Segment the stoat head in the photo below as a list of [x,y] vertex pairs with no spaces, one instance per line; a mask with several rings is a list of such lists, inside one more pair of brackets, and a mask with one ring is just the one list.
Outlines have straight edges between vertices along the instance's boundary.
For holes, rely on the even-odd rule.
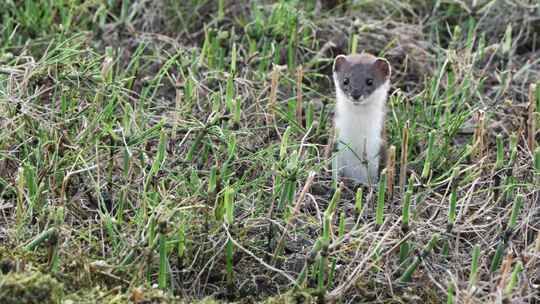
[[387,60],[383,58],[378,58],[370,54],[364,53],[363,54],[343,55],[339,55],[335,58],[333,68],[333,76],[338,94],[341,93],[352,103],[356,105],[367,104],[372,100],[371,96],[377,93],[387,92],[389,85],[389,81],[391,73],[391,68]]

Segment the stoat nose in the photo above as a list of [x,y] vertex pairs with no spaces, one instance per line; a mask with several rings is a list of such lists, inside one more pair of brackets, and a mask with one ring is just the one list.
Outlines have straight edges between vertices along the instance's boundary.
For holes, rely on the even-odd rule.
[[361,96],[361,94],[359,90],[353,90],[351,94],[351,95],[354,100],[358,100]]

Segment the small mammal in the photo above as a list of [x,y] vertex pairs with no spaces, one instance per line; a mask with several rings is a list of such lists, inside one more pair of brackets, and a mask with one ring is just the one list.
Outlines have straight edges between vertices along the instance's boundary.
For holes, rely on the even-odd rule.
[[386,103],[390,86],[391,67],[386,59],[377,57],[367,53],[361,54],[339,55],[335,58],[333,68],[333,76],[336,92],[335,126],[338,151],[333,162],[334,176],[339,175],[353,179],[356,183],[369,184],[378,183],[380,163],[384,158],[384,129],[386,109]]

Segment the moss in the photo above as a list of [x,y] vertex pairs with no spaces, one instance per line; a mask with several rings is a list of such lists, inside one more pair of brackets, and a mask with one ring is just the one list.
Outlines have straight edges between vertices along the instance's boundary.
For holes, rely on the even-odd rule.
[[262,303],[267,304],[288,304],[305,303],[307,304],[312,303],[316,303],[317,299],[310,294],[306,292],[293,292],[291,291],[284,294],[268,298]]
[[30,273],[10,273],[0,278],[0,302],[4,304],[21,304],[19,303],[32,304],[34,303],[39,304],[56,304],[61,302],[63,291],[63,286],[52,277],[48,275],[37,272],[32,272]]

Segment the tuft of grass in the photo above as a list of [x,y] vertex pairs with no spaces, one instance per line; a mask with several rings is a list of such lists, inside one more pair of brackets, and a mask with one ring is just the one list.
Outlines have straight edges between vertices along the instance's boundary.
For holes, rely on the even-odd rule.
[[[540,105],[537,5],[516,0],[469,3],[452,0],[440,2],[404,1],[303,1],[162,0],[154,1],[6,1],[0,3],[0,264],[4,281],[19,287],[29,272],[54,275],[56,282],[33,278],[50,289],[30,288],[37,292],[54,291],[54,300],[79,302],[90,298],[105,302],[156,302],[285,301],[356,302],[359,295],[366,300],[409,302],[412,297],[430,303],[466,301],[479,303],[506,296],[507,300],[539,299],[538,291],[524,285],[537,279],[538,248],[531,243],[539,221],[537,204],[540,166],[537,129]],[[336,54],[368,52],[387,58],[392,66],[392,87],[387,104],[386,136],[390,149],[388,165],[377,186],[358,186],[333,178],[330,171],[335,93],[330,69]],[[404,282],[414,294],[401,288]]]

